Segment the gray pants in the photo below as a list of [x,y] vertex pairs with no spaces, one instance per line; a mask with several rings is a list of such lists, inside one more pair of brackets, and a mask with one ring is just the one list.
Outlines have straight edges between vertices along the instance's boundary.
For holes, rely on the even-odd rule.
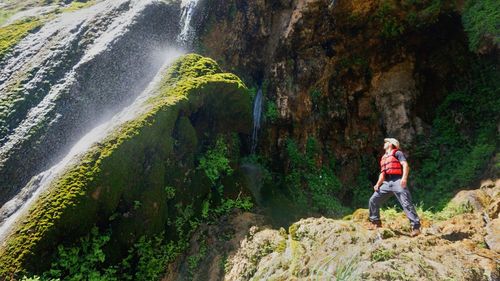
[[384,202],[388,200],[393,193],[403,208],[406,215],[410,221],[412,228],[415,229],[420,228],[420,221],[418,215],[412,202],[411,195],[408,188],[401,188],[401,179],[393,181],[384,181],[377,191],[374,192],[369,201],[369,210],[370,214],[369,218],[371,222],[380,221],[380,207]]

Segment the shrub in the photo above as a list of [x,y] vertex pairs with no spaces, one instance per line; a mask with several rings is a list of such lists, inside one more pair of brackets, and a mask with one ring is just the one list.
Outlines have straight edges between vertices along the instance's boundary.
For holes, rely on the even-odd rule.
[[469,43],[469,47],[472,51],[476,51],[480,47],[482,40],[487,36],[491,38],[494,44],[500,44],[500,2],[495,0],[467,0],[465,6],[462,16],[462,20],[464,28],[468,35]]
[[377,249],[371,253],[371,260],[377,262],[382,261],[386,261],[390,259],[394,258],[395,255],[393,251],[389,249],[379,248]]
[[470,75],[464,81],[460,82],[456,90],[449,94],[445,100],[438,108],[431,135],[427,137],[421,137],[414,152],[414,156],[420,164],[411,175],[415,184],[417,196],[427,205],[442,209],[453,194],[455,190],[469,185],[478,179],[490,160],[494,157],[497,152],[498,143],[497,126],[500,115],[500,84],[497,78],[499,74],[495,66],[484,64],[473,65]]
[[316,211],[332,214],[339,214],[347,211],[340,203],[337,198],[340,194],[342,187],[341,183],[334,171],[334,161],[325,166],[316,162],[322,154],[322,151],[314,138],[309,138],[307,142],[305,152],[300,152],[296,142],[290,139],[287,141],[286,150],[289,162],[289,170],[285,176],[285,183],[294,201],[300,205],[309,207]]
[[266,104],[265,118],[267,121],[272,123],[276,121],[279,117],[279,112],[276,103],[272,101],[267,101]]
[[206,175],[211,181],[214,185],[219,178],[223,175],[231,175],[233,171],[230,165],[229,166],[230,161],[228,157],[228,148],[226,144],[222,138],[218,138],[216,142],[214,147],[210,149],[200,158],[200,162],[198,168],[204,171]]

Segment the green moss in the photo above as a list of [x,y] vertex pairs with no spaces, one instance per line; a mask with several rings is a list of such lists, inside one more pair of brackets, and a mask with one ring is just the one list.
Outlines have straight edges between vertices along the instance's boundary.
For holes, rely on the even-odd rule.
[[[110,223],[116,236],[110,241],[117,252],[123,251],[140,236],[164,231],[168,217],[168,195],[165,188],[169,179],[169,163],[175,163],[176,157],[174,152],[175,132],[184,131],[184,137],[193,139],[189,145],[196,143],[192,128],[180,130],[175,126],[189,121],[183,115],[210,113],[210,127],[201,120],[196,126],[220,132],[248,132],[250,128],[251,114],[247,90],[239,78],[231,74],[222,73],[215,61],[196,55],[187,55],[180,59],[171,67],[162,83],[157,90],[159,94],[148,101],[149,110],[137,118],[125,124],[102,142],[91,148],[76,165],[69,167],[61,177],[52,183],[47,192],[34,203],[27,214],[15,227],[14,231],[0,251],[0,276],[8,276],[12,273],[22,272],[27,270],[37,272],[46,267],[55,244],[65,241],[71,241],[87,233],[94,224],[102,225],[113,214],[116,218]],[[187,190],[185,185],[183,193],[190,194],[191,199],[204,195]],[[134,209],[135,201],[141,202],[141,206]],[[47,259],[46,263],[34,261]],[[128,215],[116,216],[116,212]],[[183,128],[190,127],[184,124]]]
[[279,241],[277,245],[275,250],[279,253],[284,253],[286,249],[287,245],[286,241],[288,240],[285,239],[283,239]]
[[22,39],[26,36],[32,31],[41,26],[42,21],[36,18],[27,18],[27,19],[16,22],[4,27],[0,27],[0,60]]
[[71,2],[68,6],[60,10],[60,12],[72,12],[80,9],[89,7],[95,4],[96,2],[95,0],[92,0],[88,1],[75,1]]
[[14,13],[14,11],[10,10],[0,10],[0,25],[1,25],[9,19]]

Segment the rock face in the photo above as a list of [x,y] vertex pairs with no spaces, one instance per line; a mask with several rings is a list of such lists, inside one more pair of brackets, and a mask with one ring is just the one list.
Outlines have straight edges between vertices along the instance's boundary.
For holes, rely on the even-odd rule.
[[[211,142],[218,136],[232,139],[234,133],[249,133],[251,126],[251,103],[247,90],[239,78],[229,73],[223,73],[213,60],[196,55],[189,55],[180,59],[170,67],[162,82],[152,90],[155,94],[145,102],[142,113],[117,129],[109,136],[92,147],[57,178],[49,186],[34,202],[26,213],[20,217],[0,246],[0,276],[4,278],[20,271],[40,272],[47,266],[56,247],[61,243],[70,243],[78,237],[86,234],[93,225],[113,231],[111,252],[106,255],[113,260],[127,253],[127,249],[141,236],[156,234],[166,230],[168,218],[174,219],[178,214],[173,206],[177,204],[199,206],[210,190],[208,179],[200,169],[196,169],[195,161],[206,148],[206,144]],[[175,198],[169,197],[166,187],[174,188]]]
[[411,115],[411,109],[415,108],[415,103],[417,95],[416,83],[413,77],[414,66],[411,61],[406,61],[392,67],[387,71],[374,76],[371,82],[372,91],[371,96],[375,97],[377,111],[381,113],[381,117],[384,121],[387,134],[395,137],[399,140],[407,144],[411,143],[415,137],[417,129]]
[[33,176],[57,163],[69,150],[71,145],[83,136],[89,129],[108,119],[141,93],[163,64],[167,42],[173,42],[178,30],[179,6],[158,1],[101,1],[90,8],[48,16],[40,16],[41,26],[21,40],[0,61],[0,206],[13,197]]
[[350,182],[361,164],[359,159],[366,156],[375,162],[383,137],[391,136],[401,139],[403,149],[411,147],[418,135],[426,133],[435,113],[435,105],[443,100],[454,81],[467,67],[467,61],[475,55],[467,50],[467,38],[461,26],[459,10],[445,1],[437,6],[400,7],[397,1],[350,1],[306,0],[278,1],[207,0],[200,3],[197,26],[199,31],[199,48],[202,53],[215,58],[256,86],[260,85],[265,89],[264,106],[265,124],[258,148],[261,153],[275,160],[275,167],[282,165],[286,138],[296,139],[303,148],[309,138],[318,139],[324,151],[329,150],[339,163],[343,182]]
[[[291,225],[288,229],[275,230],[249,214],[237,214],[225,224],[226,232],[233,233],[229,243],[239,245],[236,249],[232,247],[225,248],[225,252],[215,245],[223,238],[212,231],[205,231],[205,242],[209,249],[217,249],[208,253],[200,258],[199,267],[192,269],[195,280],[439,280],[496,280],[500,277],[498,244],[488,244],[497,240],[500,235],[498,228],[498,215],[489,223],[485,222],[483,212],[479,210],[457,214],[448,219],[426,217],[426,214],[421,214],[423,221],[423,233],[416,238],[408,237],[408,223],[403,213],[383,213],[384,227],[376,231],[368,231],[364,225],[367,221],[367,210],[359,210],[345,220],[335,220],[322,217],[303,219]],[[198,274],[207,268],[217,268],[218,261],[213,260],[214,252],[218,256],[227,256],[227,260],[219,268],[224,268],[225,273],[213,274]],[[492,202],[499,199],[498,194],[499,186],[468,191],[472,193],[487,193],[495,196],[487,198]],[[197,249],[198,244],[192,241],[192,249]],[[454,201],[464,203],[459,196]],[[237,220],[240,220],[240,227],[235,226]],[[246,231],[246,235],[241,235],[242,229]]]

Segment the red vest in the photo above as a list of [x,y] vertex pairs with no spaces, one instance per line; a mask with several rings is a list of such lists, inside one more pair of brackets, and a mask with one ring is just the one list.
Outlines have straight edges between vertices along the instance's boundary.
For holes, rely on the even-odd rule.
[[401,175],[403,174],[402,167],[401,163],[399,161],[395,156],[395,155],[398,150],[394,149],[391,154],[383,156],[380,162],[381,169],[381,173],[383,173],[387,175]]

